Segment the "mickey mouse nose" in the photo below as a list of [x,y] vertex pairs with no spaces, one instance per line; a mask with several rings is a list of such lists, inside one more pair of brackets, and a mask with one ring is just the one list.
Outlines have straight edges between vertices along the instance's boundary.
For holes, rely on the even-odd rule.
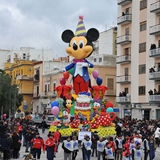
[[77,50],[78,46],[74,43],[73,45],[73,49],[76,50]]

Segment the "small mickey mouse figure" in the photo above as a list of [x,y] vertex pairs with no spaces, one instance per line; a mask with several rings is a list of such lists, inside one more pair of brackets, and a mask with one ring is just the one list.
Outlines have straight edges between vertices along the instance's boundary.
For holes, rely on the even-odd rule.
[[99,33],[97,29],[93,28],[89,29],[86,34],[85,28],[83,22],[83,18],[81,15],[80,17],[76,32],[75,34],[70,30],[65,30],[62,34],[62,39],[65,43],[69,43],[69,45],[66,50],[66,51],[70,57],[71,56],[75,58],[71,64],[65,67],[65,70],[68,71],[71,69],[73,69],[73,85],[75,93],[78,95],[79,92],[88,92],[88,87],[91,87],[89,75],[88,71],[88,67],[93,69],[94,65],[87,61],[85,58],[89,57],[92,54],[93,50],[93,44],[92,42],[96,41],[99,37]]

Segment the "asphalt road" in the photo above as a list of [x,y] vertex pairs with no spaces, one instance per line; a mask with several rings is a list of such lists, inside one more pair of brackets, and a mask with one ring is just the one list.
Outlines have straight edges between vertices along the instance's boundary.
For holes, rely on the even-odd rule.
[[[61,148],[61,144],[59,147],[59,150],[57,154],[56,153],[56,157],[55,160],[63,160],[63,149]],[[25,153],[25,147],[22,146],[20,152],[20,156],[19,160],[24,160],[24,157],[22,157],[28,153]],[[157,148],[156,152],[156,156],[154,160],[160,160],[160,147],[158,148]],[[47,138],[48,130],[46,130],[44,134],[41,134],[41,130],[40,129],[40,133],[44,140],[44,142]],[[82,156],[81,149],[78,153],[76,160],[82,160]],[[46,156],[46,152],[45,155],[43,152],[41,155],[41,159],[39,160],[47,160]],[[91,160],[97,160],[97,158],[95,157],[91,157]]]

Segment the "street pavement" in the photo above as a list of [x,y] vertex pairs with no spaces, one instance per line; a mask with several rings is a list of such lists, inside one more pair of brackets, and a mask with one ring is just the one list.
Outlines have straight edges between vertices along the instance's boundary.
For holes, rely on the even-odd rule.
[[[62,149],[60,144],[58,151],[57,155],[56,153],[56,158],[53,160],[61,160],[65,159],[63,157],[63,149]],[[22,146],[20,152],[20,156],[19,160],[24,160],[24,155],[28,154],[26,153],[25,152],[25,147]],[[156,152],[156,156],[154,160],[160,160],[160,147],[158,148],[157,148]],[[42,138],[43,136],[44,141],[46,141],[48,132],[48,131],[47,129],[43,135],[40,129],[40,132],[39,132],[41,136]],[[76,160],[82,160],[82,154],[81,150],[79,150]],[[42,152],[40,160],[47,160],[46,156],[46,152],[44,153]],[[95,157],[91,157],[91,160],[97,160],[97,158]]]

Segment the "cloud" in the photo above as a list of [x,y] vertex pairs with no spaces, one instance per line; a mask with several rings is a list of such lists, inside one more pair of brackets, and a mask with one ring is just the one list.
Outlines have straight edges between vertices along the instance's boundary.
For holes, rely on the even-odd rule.
[[75,32],[78,21],[78,16],[83,14],[85,26],[87,30],[92,27],[96,28],[100,31],[104,30],[106,25],[109,27],[116,23],[117,15],[117,0],[83,0],[79,1],[69,0],[46,0],[48,1],[40,0],[13,0],[9,0],[5,1],[0,1],[0,23],[1,21],[0,30],[0,40],[1,38],[0,48],[11,49],[14,45],[14,49],[18,49],[23,46],[29,47],[34,47],[38,49],[42,48],[47,49],[53,48],[55,55],[63,56],[68,54],[65,53],[66,44],[61,40],[61,36],[62,32],[66,29],[71,29]]

